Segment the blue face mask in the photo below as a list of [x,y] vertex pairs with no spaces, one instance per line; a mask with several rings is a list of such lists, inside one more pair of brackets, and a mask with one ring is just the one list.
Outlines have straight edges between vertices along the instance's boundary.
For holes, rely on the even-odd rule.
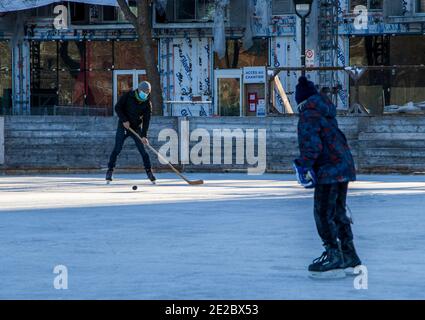
[[143,101],[147,100],[148,96],[148,94],[146,94],[146,93],[142,91],[138,91],[139,98]]

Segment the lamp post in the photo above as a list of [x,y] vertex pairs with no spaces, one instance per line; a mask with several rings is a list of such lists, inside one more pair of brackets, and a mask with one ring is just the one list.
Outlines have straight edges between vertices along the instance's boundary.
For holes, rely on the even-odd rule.
[[[311,11],[312,5],[313,0],[293,0],[295,8],[295,12],[297,16],[301,19],[301,38],[302,36],[301,43],[301,66],[304,68],[306,64],[305,62],[306,40],[306,18],[310,15]],[[304,77],[305,73],[305,69],[302,70],[302,74]]]

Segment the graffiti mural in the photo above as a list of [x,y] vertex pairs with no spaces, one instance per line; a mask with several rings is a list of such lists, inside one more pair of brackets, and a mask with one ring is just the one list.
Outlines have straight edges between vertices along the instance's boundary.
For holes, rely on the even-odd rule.
[[[296,40],[292,35],[292,37],[286,36],[288,37],[274,37],[271,41],[271,66],[276,68],[294,66],[299,66],[297,55],[299,58],[299,49],[297,49]],[[298,77],[296,72],[280,72],[279,78],[293,108],[296,109],[295,94],[295,87]],[[275,90],[275,105],[279,112],[283,112],[284,108],[279,94]]]
[[[211,53],[211,39],[186,35],[182,38],[173,38],[161,39],[160,50],[160,69],[163,86],[164,99],[167,101],[173,101],[177,103],[168,103],[173,106],[166,112],[178,116],[206,116],[211,115],[210,104],[204,102],[212,102],[211,73],[212,64]],[[186,101],[191,103],[189,104],[181,103]]]

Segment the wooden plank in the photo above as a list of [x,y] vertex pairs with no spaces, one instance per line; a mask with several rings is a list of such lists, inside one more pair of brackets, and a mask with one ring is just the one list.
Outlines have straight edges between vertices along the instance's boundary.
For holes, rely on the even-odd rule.
[[278,76],[275,76],[274,78],[274,82],[278,92],[284,104],[284,110],[286,114],[295,114],[291,105],[284,89],[280,80]]

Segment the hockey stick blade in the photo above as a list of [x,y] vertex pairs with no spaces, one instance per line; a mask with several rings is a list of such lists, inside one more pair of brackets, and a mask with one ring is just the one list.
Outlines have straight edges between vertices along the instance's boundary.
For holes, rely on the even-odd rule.
[[192,181],[188,180],[188,182],[187,180],[188,184],[193,185],[199,185],[204,184],[204,181],[202,180],[194,180]]

